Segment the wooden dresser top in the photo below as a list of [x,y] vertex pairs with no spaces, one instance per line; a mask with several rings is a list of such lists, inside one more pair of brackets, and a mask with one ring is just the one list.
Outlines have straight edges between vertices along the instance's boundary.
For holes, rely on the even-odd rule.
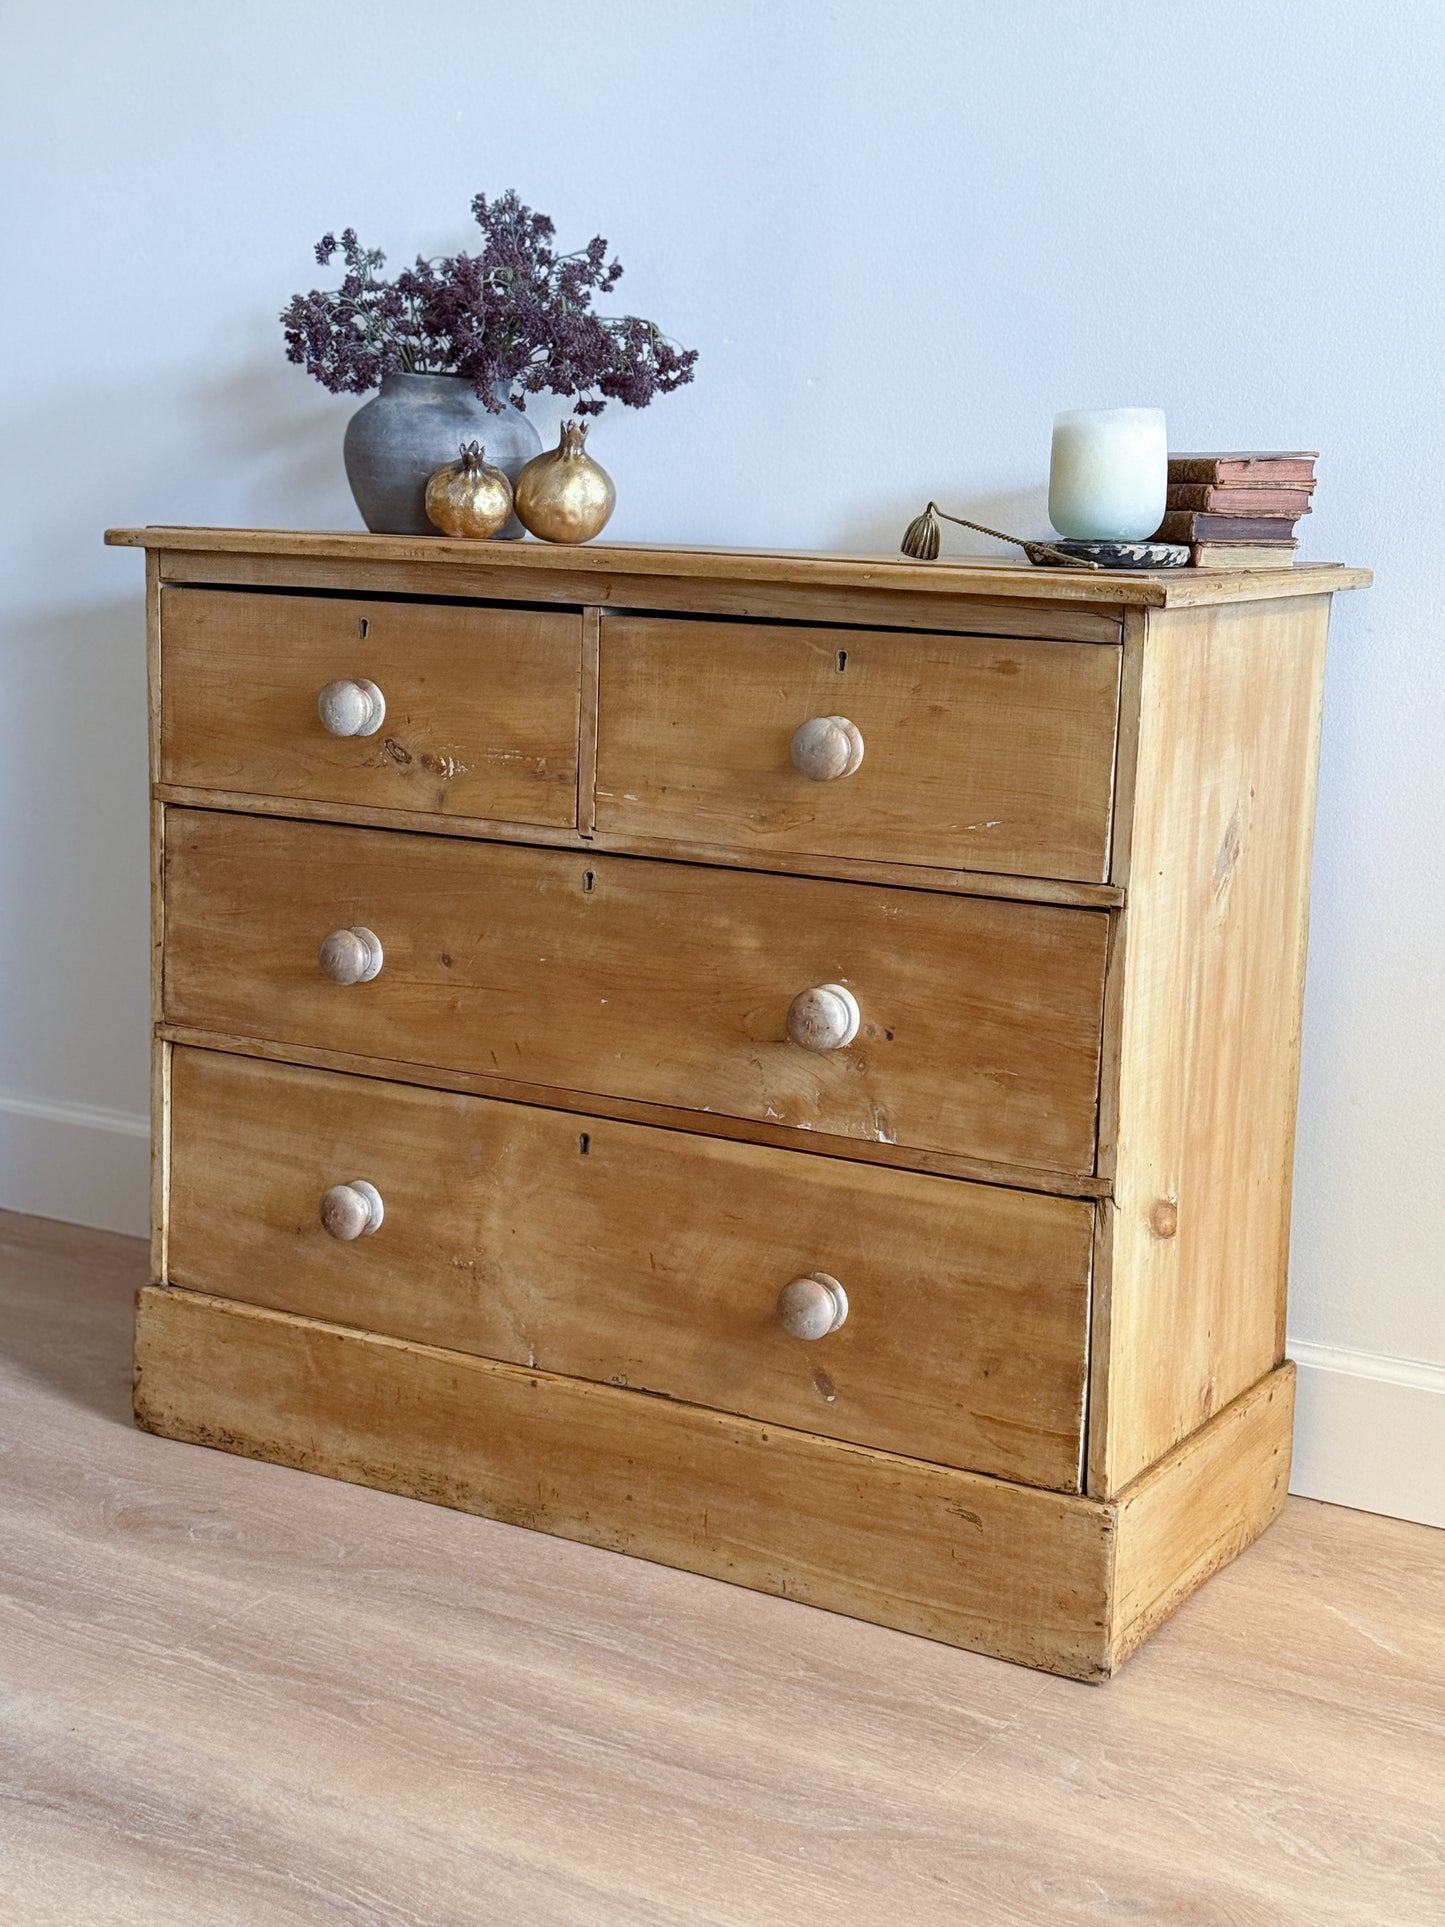
[[520,541],[488,542],[347,532],[155,526],[107,530],[106,543],[193,555],[247,555],[347,563],[442,563],[476,570],[480,594],[488,570],[564,570],[573,575],[669,577],[811,588],[888,590],[894,593],[1012,598],[1077,604],[1171,608],[1326,594],[1370,585],[1370,571],[1336,564],[1307,562],[1276,570],[1238,571],[1104,572],[1046,569],[987,558],[953,557],[926,564],[903,556],[662,545],[597,544],[572,546]]

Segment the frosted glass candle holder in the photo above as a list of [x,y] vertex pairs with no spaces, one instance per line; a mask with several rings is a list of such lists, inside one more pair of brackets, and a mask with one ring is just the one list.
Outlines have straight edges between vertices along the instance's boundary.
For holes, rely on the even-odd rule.
[[1154,408],[1068,410],[1055,416],[1048,509],[1053,528],[1063,537],[1081,540],[1139,541],[1152,537],[1163,519],[1166,506],[1168,461],[1164,411]]

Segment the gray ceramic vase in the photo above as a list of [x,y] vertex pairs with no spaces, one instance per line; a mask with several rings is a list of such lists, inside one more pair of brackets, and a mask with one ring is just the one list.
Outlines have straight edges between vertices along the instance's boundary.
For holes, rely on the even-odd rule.
[[[425,485],[436,469],[457,459],[460,445],[474,439],[483,444],[487,461],[503,470],[514,484],[523,465],[541,451],[540,437],[531,422],[509,402],[507,384],[498,384],[493,395],[505,404],[500,414],[490,412],[461,376],[452,375],[396,373],[385,377],[378,393],[352,416],[345,431],[344,458],[348,481],[367,528],[373,532],[439,535],[425,512]],[[493,539],[519,539],[526,531],[514,514]]]

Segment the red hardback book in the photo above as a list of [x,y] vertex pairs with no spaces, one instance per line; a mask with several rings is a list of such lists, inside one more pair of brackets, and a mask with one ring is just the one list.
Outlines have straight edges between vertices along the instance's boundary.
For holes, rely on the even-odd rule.
[[1310,512],[1313,483],[1297,488],[1286,488],[1207,483],[1170,483],[1167,493],[1167,507],[1170,511],[1199,510],[1230,516],[1274,516],[1294,518]]
[[1152,540],[1163,542],[1186,543],[1215,540],[1235,543],[1257,541],[1284,541],[1294,536],[1294,517],[1245,517],[1187,510],[1175,510],[1166,513]]
[[1247,486],[1295,486],[1312,480],[1318,451],[1234,451],[1230,452],[1189,452],[1170,455],[1168,459],[1168,480],[1172,483],[1224,483]]

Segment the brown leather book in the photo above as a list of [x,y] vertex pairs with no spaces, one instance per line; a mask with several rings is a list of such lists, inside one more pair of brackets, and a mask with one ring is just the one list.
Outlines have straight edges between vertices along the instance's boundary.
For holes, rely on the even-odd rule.
[[1313,483],[1297,488],[1271,488],[1208,483],[1168,485],[1167,506],[1169,510],[1203,510],[1230,516],[1277,516],[1294,518],[1310,512]]
[[1295,517],[1238,516],[1187,510],[1173,510],[1166,513],[1160,526],[1153,537],[1153,541],[1182,543],[1215,540],[1238,542],[1288,540],[1293,534]]
[[1197,543],[1191,546],[1191,565],[1199,568],[1242,569],[1288,568],[1293,565],[1293,550],[1298,546],[1295,541],[1284,542],[1239,544],[1216,542]]
[[1313,466],[1318,457],[1318,451],[1236,451],[1217,453],[1190,452],[1170,455],[1168,461],[1168,481],[1191,483],[1210,482],[1249,486],[1294,486],[1313,480]]

